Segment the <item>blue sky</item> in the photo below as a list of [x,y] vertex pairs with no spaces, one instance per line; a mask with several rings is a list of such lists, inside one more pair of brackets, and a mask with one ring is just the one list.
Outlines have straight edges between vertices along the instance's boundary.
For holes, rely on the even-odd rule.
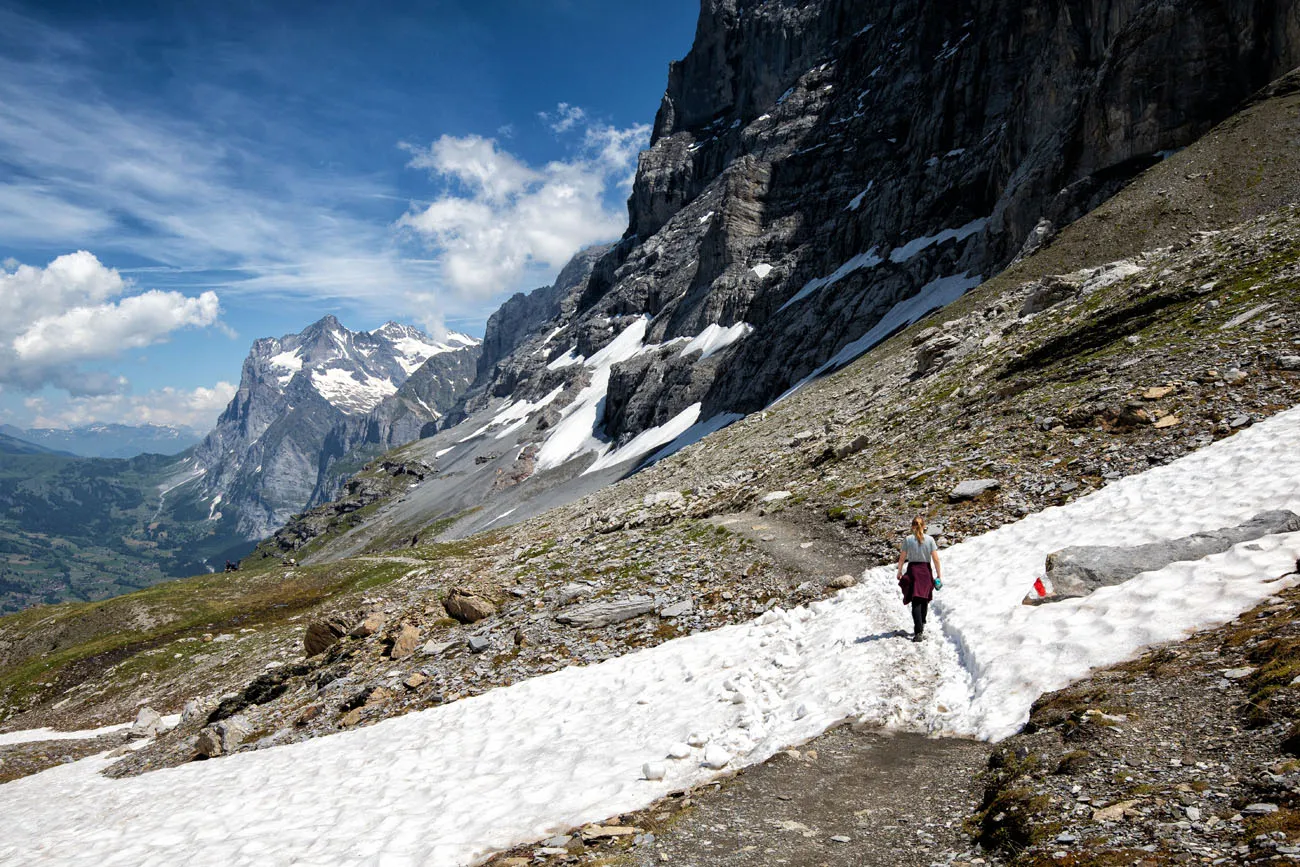
[[352,329],[373,328],[390,319],[481,335],[486,316],[511,292],[548,283],[575,249],[622,234],[628,185],[666,82],[667,63],[689,50],[699,0],[660,0],[652,4],[581,0],[482,0],[478,2],[276,3],[254,2],[0,3],[0,421],[26,425],[110,421],[211,423],[238,381],[240,364],[252,338],[293,332],[331,311]]

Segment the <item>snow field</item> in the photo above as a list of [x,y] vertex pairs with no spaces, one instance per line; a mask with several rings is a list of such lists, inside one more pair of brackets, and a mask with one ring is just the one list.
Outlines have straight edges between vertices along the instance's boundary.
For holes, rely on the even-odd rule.
[[[457,702],[329,737],[115,781],[98,776],[107,759],[90,758],[0,786],[0,815],[6,817],[0,863],[117,864],[470,864],[507,847],[646,806],[666,793],[708,780],[723,757],[729,766],[754,763],[818,734],[846,716],[898,728],[998,738],[1016,730],[1036,696],[1163,639],[1228,620],[1297,579],[1270,580],[1294,568],[1300,533],[1267,537],[1195,563],[1179,563],[1083,598],[1032,608],[1020,604],[1049,551],[1070,544],[1136,544],[1236,524],[1267,508],[1300,508],[1300,410],[1291,410],[1188,457],[942,551],[945,585],[932,609],[928,640],[916,645],[900,637],[911,628],[889,566],[867,570],[860,585],[803,608],[770,611],[752,622],[683,638],[590,667],[571,668]],[[642,767],[662,765],[663,780],[644,780]]]

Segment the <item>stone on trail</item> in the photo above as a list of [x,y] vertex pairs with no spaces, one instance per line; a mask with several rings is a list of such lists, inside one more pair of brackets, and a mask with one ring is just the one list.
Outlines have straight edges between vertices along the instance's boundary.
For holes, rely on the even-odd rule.
[[1279,809],[1278,805],[1271,803],[1253,803],[1244,808],[1241,812],[1246,815],[1267,815],[1277,812]]
[[1167,386],[1155,387],[1147,388],[1141,395],[1144,400],[1161,400],[1174,392],[1175,388]]
[[451,649],[459,643],[453,640],[444,641],[430,640],[424,644],[420,651],[423,656],[434,656],[439,655]]
[[791,492],[786,490],[785,490],[771,492],[762,497],[761,502],[766,503],[778,502],[789,498],[792,496]]
[[411,675],[403,681],[403,685],[409,689],[417,689],[422,685],[428,681],[428,677],[418,672]]
[[581,833],[584,840],[591,840],[630,836],[634,836],[641,833],[641,829],[631,826],[612,825],[608,826],[591,825],[583,828]]
[[948,497],[949,501],[955,503],[976,498],[986,492],[1000,487],[1000,481],[992,479],[963,480],[950,492]]
[[826,586],[831,589],[838,590],[846,589],[857,585],[857,578],[850,574],[844,574],[839,576],[829,579]]
[[596,602],[573,607],[556,615],[556,620],[563,624],[587,628],[597,628],[625,621],[655,611],[656,604],[653,596],[636,596],[623,599],[604,602]]
[[1167,429],[1181,424],[1181,418],[1171,414],[1163,416],[1156,421],[1154,425],[1155,429]]
[[486,637],[480,636],[470,636],[467,641],[467,645],[470,652],[476,654],[486,652],[491,646],[491,642]]
[[444,606],[451,617],[463,623],[473,623],[493,615],[497,612],[496,606],[488,600],[476,594],[461,588],[454,588],[444,601]]

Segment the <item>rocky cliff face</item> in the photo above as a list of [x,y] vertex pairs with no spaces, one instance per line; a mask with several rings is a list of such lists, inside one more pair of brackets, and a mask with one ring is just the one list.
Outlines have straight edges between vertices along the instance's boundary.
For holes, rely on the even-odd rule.
[[338,489],[336,466],[364,445],[380,451],[419,437],[423,431],[432,430],[470,384],[479,348],[476,340],[456,333],[439,342],[413,328],[391,322],[372,332],[351,332],[329,315],[296,335],[256,340],[243,366],[239,391],[194,455],[204,474],[202,485],[213,517],[232,510],[238,515],[238,531],[249,538],[262,538],[316,498],[328,498]]
[[[1191,142],[1255,91],[1300,62],[1300,3],[1264,0],[1077,0],[1028,5],[992,0],[937,4],[856,0],[704,0],[694,46],[671,70],[649,150],[642,154],[631,200],[629,232],[575,288],[574,310],[557,313],[554,296],[512,300],[501,310],[478,376],[486,394],[548,404],[539,441],[562,436],[549,424],[580,416],[590,420],[581,449],[551,448],[553,459],[607,450],[636,438],[760,408],[806,378],[839,367],[897,328],[956,298],[1122,187],[1141,170]],[[594,364],[591,360],[622,338],[629,345]],[[506,332],[527,332],[507,354]]]

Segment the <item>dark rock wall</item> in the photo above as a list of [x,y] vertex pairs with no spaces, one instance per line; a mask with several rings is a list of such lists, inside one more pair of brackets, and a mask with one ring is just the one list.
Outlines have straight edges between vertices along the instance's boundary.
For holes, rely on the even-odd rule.
[[[1166,151],[1188,145],[1269,81],[1300,64],[1300,5],[1294,0],[1084,0],[1030,4],[983,0],[938,4],[913,2],[704,0],[695,45],[685,59],[672,65],[651,148],[642,155],[632,196],[628,237],[597,265],[581,297],[579,316],[653,315],[648,340],[694,335],[709,323],[750,322],[757,330],[711,371],[704,413],[759,408],[867,331],[892,306],[941,277],[993,275],[1013,259],[1041,220],[1059,228],[1101,202]],[[624,412],[630,404],[661,403],[653,418],[669,417],[699,393],[699,382],[682,389],[682,377],[644,377],[629,373],[615,378],[606,410],[606,432],[615,438],[637,432],[652,414]],[[854,273],[782,311],[801,287],[873,248],[886,262]],[[902,262],[888,256],[909,241],[979,221],[982,228],[965,239],[940,241]],[[751,269],[760,262],[773,266],[765,280]]]

